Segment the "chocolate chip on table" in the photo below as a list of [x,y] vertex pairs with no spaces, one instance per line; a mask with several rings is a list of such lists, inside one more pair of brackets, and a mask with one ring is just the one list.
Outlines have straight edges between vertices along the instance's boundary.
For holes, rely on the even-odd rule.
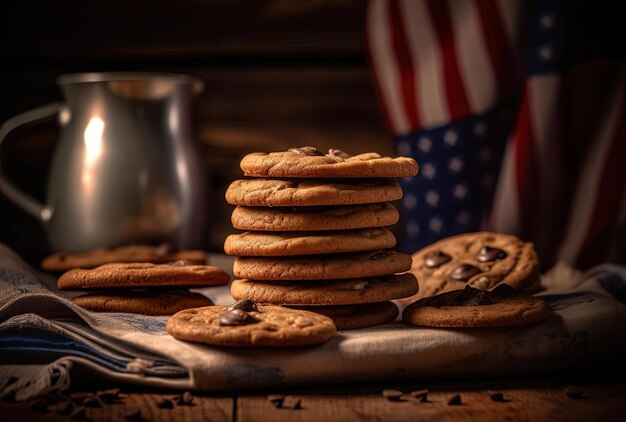
[[193,396],[190,391],[185,391],[182,395],[178,396],[177,406],[191,405],[193,401]]
[[77,420],[82,421],[87,419],[87,415],[86,410],[84,407],[78,407],[71,413],[70,418],[72,420]]
[[316,148],[311,146],[307,146],[303,147],[297,148],[292,148],[287,151],[289,151],[308,156],[324,156],[324,154]]
[[351,155],[341,150],[337,149],[329,149],[329,153],[327,155],[332,158],[337,159],[335,160],[341,161],[351,157]]
[[302,408],[300,399],[294,396],[285,396],[283,399],[279,408],[284,409],[300,409]]
[[158,401],[157,403],[157,407],[163,409],[170,409],[174,407],[174,404],[172,400],[165,398],[163,399]]
[[564,390],[565,393],[568,397],[573,398],[580,398],[584,395],[584,391],[583,387],[576,385],[568,385]]
[[125,415],[125,419],[134,421],[141,420],[142,418],[141,410],[137,407],[131,407],[126,410]]
[[400,401],[403,395],[403,392],[399,390],[393,389],[386,389],[382,391],[382,394],[384,398],[390,401]]
[[424,390],[420,390],[412,391],[410,392],[410,396],[414,398],[418,399],[422,402],[428,402],[428,390],[426,389],[422,389]]
[[102,406],[102,404],[99,399],[95,396],[91,396],[83,400],[82,404],[86,407],[93,408],[98,408]]
[[285,396],[283,395],[276,394],[272,395],[268,395],[267,398],[276,408],[282,408],[283,403]]
[[228,311],[231,311],[236,309],[240,309],[244,311],[249,312],[255,311],[257,312],[259,311],[256,303],[253,301],[249,299],[242,299],[233,304],[228,307]]
[[492,401],[497,402],[504,402],[509,401],[504,399],[504,396],[502,392],[494,392],[496,393],[492,393],[488,396],[490,397]]
[[477,255],[478,261],[483,262],[487,262],[505,258],[507,256],[506,252],[500,249],[488,246],[483,246],[480,250]]
[[451,275],[452,279],[462,281],[467,280],[473,276],[480,273],[482,271],[478,268],[470,264],[460,264],[457,268],[455,268]]
[[443,252],[436,250],[438,251],[433,251],[427,254],[425,258],[425,265],[430,268],[438,267],[450,261],[451,257]]
[[453,396],[448,400],[448,405],[460,405],[462,404],[461,395],[459,394],[457,394]]
[[256,323],[260,321],[245,311],[241,309],[235,309],[226,312],[220,316],[219,321],[220,325],[225,326],[238,326]]

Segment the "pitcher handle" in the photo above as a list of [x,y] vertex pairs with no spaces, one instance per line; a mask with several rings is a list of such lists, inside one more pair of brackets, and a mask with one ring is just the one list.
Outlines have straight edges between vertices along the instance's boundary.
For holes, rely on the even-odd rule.
[[55,102],[34,109],[15,116],[10,118],[0,126],[0,191],[10,200],[32,215],[40,221],[46,223],[50,218],[52,213],[49,207],[45,206],[35,199],[21,190],[8,180],[2,168],[2,151],[1,147],[4,140],[9,133],[18,127],[28,123],[40,120],[62,112],[66,107],[64,103],[60,102]]

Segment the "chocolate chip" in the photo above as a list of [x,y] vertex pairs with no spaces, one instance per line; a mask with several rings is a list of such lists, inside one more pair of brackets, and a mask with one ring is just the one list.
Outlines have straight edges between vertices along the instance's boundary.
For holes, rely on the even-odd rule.
[[193,396],[190,391],[185,391],[178,399],[178,403],[176,403],[180,406],[187,405],[191,405],[193,401]]
[[500,249],[488,246],[483,246],[477,255],[478,261],[483,262],[487,262],[505,258],[507,256],[506,252]]
[[137,407],[131,407],[126,410],[125,415],[125,419],[128,420],[137,421],[142,419],[142,417],[141,410]]
[[565,394],[569,397],[575,399],[583,397],[584,391],[583,387],[576,385],[568,385],[564,390]]
[[289,151],[308,156],[324,156],[324,154],[316,148],[311,146],[304,146],[306,147],[296,148],[292,148],[287,151]]
[[174,404],[172,400],[165,398],[163,399],[158,401],[157,403],[157,407],[163,409],[170,409],[174,407]]
[[438,267],[443,264],[451,260],[450,256],[440,251],[436,250],[431,252],[426,255],[425,260],[425,265],[430,268]]
[[480,273],[481,271],[480,269],[472,265],[468,264],[461,264],[453,271],[451,275],[452,279],[457,280],[463,281],[468,279],[475,275]]
[[72,411],[73,407],[72,403],[68,400],[67,400],[59,403],[58,403],[51,408],[51,410],[59,414],[65,415],[69,415]]
[[70,418],[72,420],[78,420],[82,421],[87,419],[87,415],[86,410],[84,407],[78,407],[71,413]]
[[242,299],[233,304],[228,307],[228,311],[233,311],[231,310],[239,309],[248,312],[256,311],[257,312],[259,311],[256,303],[253,301],[249,299]]
[[517,290],[511,286],[507,284],[500,284],[493,289],[492,288],[491,293],[495,294],[498,296],[503,298],[514,297],[518,296],[519,294]]
[[166,242],[162,242],[155,250],[155,255],[159,256],[160,257],[170,254],[176,251],[176,249],[172,243]]
[[492,401],[497,402],[506,402],[509,400],[505,400],[504,397],[503,393],[499,392],[496,392],[489,395]]
[[422,390],[418,390],[410,392],[410,395],[415,398],[420,400],[422,402],[428,402],[428,392],[427,388]]
[[285,396],[279,408],[286,409],[301,409],[301,401],[299,398],[292,396]]
[[449,399],[447,404],[450,405],[462,405],[461,395],[460,394],[456,394]]
[[465,293],[467,291],[467,287],[464,293],[460,297],[456,299],[456,302],[461,305],[468,306],[479,306],[493,304],[494,300],[491,295],[487,292],[481,291],[476,289],[472,289],[472,292],[466,296]]
[[260,321],[254,317],[241,309],[235,309],[225,313],[220,316],[219,321],[220,325],[225,326],[238,326],[256,323]]
[[399,390],[393,389],[386,389],[382,391],[382,394],[384,398],[390,401],[398,401],[402,398],[403,392]]
[[351,155],[341,150],[337,149],[329,149],[329,153],[327,155],[332,158],[338,161],[342,161],[346,159],[351,157]]
[[284,395],[275,394],[273,395],[268,395],[267,398],[276,408],[281,408],[282,406],[283,401],[285,397]]
[[102,404],[98,398],[94,396],[92,396],[85,399],[82,404],[86,407],[93,408],[97,408],[102,407]]

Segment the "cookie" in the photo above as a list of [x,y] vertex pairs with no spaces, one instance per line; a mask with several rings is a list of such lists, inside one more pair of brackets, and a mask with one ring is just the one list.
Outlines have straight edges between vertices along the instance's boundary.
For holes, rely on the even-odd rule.
[[159,246],[143,246],[137,245],[123,246],[111,248],[102,248],[80,253],[65,253],[61,252],[53,254],[45,258],[41,263],[41,267],[45,270],[53,272],[61,272],[76,268],[92,268],[111,263],[163,263],[183,260],[199,264],[205,264],[208,256],[205,252],[197,250],[187,251],[175,251],[170,244],[165,243]]
[[394,303],[387,301],[361,305],[310,306],[290,306],[291,308],[296,309],[306,310],[324,315],[332,319],[338,330],[347,330],[365,328],[383,324],[394,320],[398,315],[398,309]]
[[247,179],[234,181],[229,187],[225,195],[227,202],[234,205],[253,206],[313,206],[346,205],[376,203],[394,201],[402,198],[402,189],[396,181],[390,180],[373,180],[350,182],[344,180],[336,181],[310,180]]
[[170,264],[135,263],[127,264],[109,264],[90,269],[75,269],[62,274],[57,283],[58,288],[62,290],[75,289],[99,289],[143,287],[164,287],[203,286],[224,285],[228,283],[229,277],[227,273],[215,266],[195,265],[188,265],[181,261]]
[[246,298],[261,303],[284,305],[344,305],[380,302],[407,297],[415,294],[418,290],[417,281],[411,273],[406,274],[378,277],[342,280],[290,282],[282,281],[254,281],[246,279],[234,280],[231,286],[231,295],[237,300]]
[[200,294],[187,291],[154,291],[126,293],[108,292],[105,294],[88,294],[74,298],[73,302],[77,305],[87,310],[99,312],[121,312],[155,316],[164,315],[171,315],[185,309],[214,305],[212,301],[206,297]]
[[407,323],[415,325],[438,327],[498,327],[522,325],[540,322],[552,316],[552,310],[546,302],[532,296],[518,293],[511,287],[505,284],[501,284],[492,291],[484,291],[467,286],[462,290],[454,290],[431,297],[422,299],[406,307],[403,313],[403,320]]
[[331,149],[327,155],[312,147],[302,147],[283,152],[263,153],[255,153],[249,154],[242,159],[240,166],[246,176],[263,177],[294,178],[398,178],[415,176],[418,172],[418,166],[415,160],[405,157],[392,158],[388,157],[383,157],[376,153],[368,153],[352,156],[340,150]]
[[233,212],[231,219],[233,225],[236,229],[258,231],[313,231],[346,230],[389,226],[397,223],[399,216],[397,209],[388,203],[327,207],[304,207],[282,208],[250,207],[238,206]]
[[467,285],[483,290],[488,290],[504,282],[520,291],[529,291],[537,288],[539,281],[538,273],[539,261],[532,243],[522,241],[515,236],[488,232],[478,232],[459,235],[443,239],[424,248],[414,254],[411,272],[418,278],[420,285],[419,298],[432,296],[442,292],[461,289]]
[[308,257],[237,257],[233,267],[233,272],[236,277],[257,280],[329,280],[382,276],[408,271],[411,266],[411,256],[387,248],[387,250],[382,250],[333,255],[323,255]]
[[226,254],[236,256],[283,256],[306,255],[341,253],[393,248],[396,244],[396,238],[389,230],[382,228],[371,228],[358,230],[325,232],[246,232],[228,236],[225,242],[224,247]]
[[271,347],[316,345],[325,343],[333,337],[336,332],[336,327],[330,318],[316,313],[275,306],[265,306],[253,304],[253,307],[229,309],[225,306],[212,306],[185,310],[177,313],[171,317],[165,329],[176,339],[223,346],[267,346]]

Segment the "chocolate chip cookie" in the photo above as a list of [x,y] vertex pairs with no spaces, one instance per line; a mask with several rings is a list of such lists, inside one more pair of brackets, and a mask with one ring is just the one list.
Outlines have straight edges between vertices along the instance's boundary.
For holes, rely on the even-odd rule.
[[316,232],[253,232],[249,231],[228,236],[225,242],[224,247],[226,254],[236,256],[283,256],[329,254],[393,248],[396,244],[396,238],[389,230],[382,228],[372,228],[359,230]]
[[467,285],[482,290],[488,290],[504,282],[520,291],[532,291],[538,288],[539,284],[538,270],[539,260],[532,243],[522,241],[515,236],[488,232],[479,232],[458,235],[443,239],[414,253],[411,271],[417,278],[420,284],[418,298],[432,296],[442,292],[461,289]]
[[491,291],[483,291],[467,286],[462,290],[454,290],[431,297],[424,298],[406,307],[403,313],[403,319],[407,324],[437,327],[500,327],[521,325],[540,322],[552,316],[552,310],[546,302],[526,294],[520,294],[513,288],[505,284],[501,284]]
[[306,257],[238,257],[234,264],[233,270],[235,277],[259,280],[318,280],[341,279],[380,276],[408,271],[411,266],[411,256],[387,248],[387,250],[383,250],[351,253],[334,255],[325,255]]
[[233,225],[236,229],[258,231],[316,231],[345,230],[380,227],[392,225],[398,221],[399,215],[397,209],[388,203],[327,207],[298,207],[288,208],[250,207],[238,206],[233,212],[231,219]]
[[331,318],[316,313],[273,306],[257,305],[250,301],[246,301],[245,305],[227,307],[223,306],[212,306],[185,310],[177,313],[169,319],[166,329],[172,336],[180,340],[224,346],[258,346],[271,347],[316,345],[325,343],[333,337],[337,330]]
[[185,251],[176,251],[172,245],[165,243],[159,246],[132,245],[109,248],[101,248],[79,253],[65,253],[61,252],[53,254],[47,257],[42,261],[41,266],[44,270],[54,272],[61,272],[70,270],[76,268],[83,268],[88,269],[111,263],[164,263],[182,260],[188,261],[197,264],[205,264],[208,256],[205,252],[197,250]]
[[289,306],[290,308],[310,311],[322,314],[331,318],[339,330],[347,330],[365,328],[383,324],[394,320],[398,315],[398,309],[394,303],[388,301],[361,305],[345,305],[323,306]]
[[213,305],[213,302],[208,298],[200,294],[187,291],[166,291],[152,290],[154,291],[136,292],[110,292],[84,295],[74,298],[73,302],[77,305],[85,309],[98,312],[121,312],[155,316],[164,315],[171,315],[182,310],[186,309]]
[[352,182],[343,180],[326,181],[322,180],[290,180],[268,179],[247,179],[234,181],[229,187],[226,193],[226,200],[232,205],[281,207],[288,206],[313,206],[346,205],[376,203],[394,201],[402,198],[402,189],[396,181],[386,179],[380,180],[369,180]]
[[418,292],[418,286],[415,277],[409,273],[380,277],[340,280],[291,282],[287,281],[257,281],[245,279],[234,280],[231,286],[231,294],[236,300],[247,298],[259,303],[267,303],[281,305],[339,305],[373,303],[408,297]]
[[62,290],[77,289],[109,289],[116,288],[186,286],[205,286],[224,285],[228,283],[229,277],[227,273],[215,266],[197,265],[190,265],[183,261],[179,261],[169,264],[136,263],[132,264],[109,264],[100,266],[93,269],[75,269],[62,274],[57,283],[58,288]]
[[326,154],[313,147],[307,147],[293,148],[285,152],[261,153],[255,153],[249,154],[243,158],[240,164],[245,176],[264,177],[293,178],[398,178],[415,176],[418,172],[418,166],[415,160],[405,157],[392,158],[388,157],[383,157],[376,153],[366,153],[353,156],[341,150],[332,149]]

